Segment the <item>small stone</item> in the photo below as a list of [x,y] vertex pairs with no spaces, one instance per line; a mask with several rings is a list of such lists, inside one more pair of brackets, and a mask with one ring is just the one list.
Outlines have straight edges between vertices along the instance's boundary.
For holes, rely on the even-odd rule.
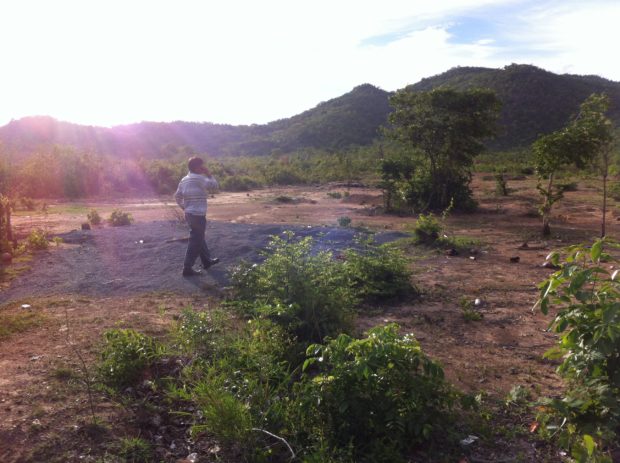
[[81,225],[81,229],[84,230],[91,230],[91,225],[88,223],[82,223]]
[[458,251],[456,249],[452,248],[446,251],[446,253],[447,256],[456,256],[458,255]]
[[1,262],[4,264],[10,264],[12,261],[12,256],[10,253],[6,252],[1,254]]
[[510,257],[510,262],[513,263],[518,263],[520,261],[520,257],[518,256],[512,256],[514,257]]

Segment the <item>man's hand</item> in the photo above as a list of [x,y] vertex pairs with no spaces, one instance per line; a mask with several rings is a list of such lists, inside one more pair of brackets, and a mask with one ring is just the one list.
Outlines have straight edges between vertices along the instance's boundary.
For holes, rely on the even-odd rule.
[[213,176],[212,175],[209,169],[204,165],[201,168],[201,173],[206,176],[209,177]]

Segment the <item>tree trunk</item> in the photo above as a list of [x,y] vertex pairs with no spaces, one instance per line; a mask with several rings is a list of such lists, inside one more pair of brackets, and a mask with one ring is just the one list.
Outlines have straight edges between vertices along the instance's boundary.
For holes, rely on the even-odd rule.
[[606,220],[607,198],[607,177],[606,173],[603,177],[603,200],[602,213],[601,236],[602,238],[606,236]]
[[543,228],[542,232],[543,236],[547,237],[551,235],[550,222],[550,214],[553,203],[552,198],[553,178],[553,174],[550,174],[544,203],[542,209]]

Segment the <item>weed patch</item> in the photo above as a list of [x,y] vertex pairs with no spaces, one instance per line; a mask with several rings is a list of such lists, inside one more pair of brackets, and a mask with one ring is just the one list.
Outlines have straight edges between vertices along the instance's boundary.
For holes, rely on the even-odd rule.
[[46,316],[38,312],[27,310],[15,313],[4,313],[0,312],[0,340],[5,340],[16,334],[21,333],[38,326],[42,325],[46,321]]

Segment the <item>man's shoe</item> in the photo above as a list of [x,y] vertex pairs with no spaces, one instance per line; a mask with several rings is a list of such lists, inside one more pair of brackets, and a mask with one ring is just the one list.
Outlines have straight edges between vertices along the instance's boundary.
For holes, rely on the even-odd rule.
[[218,263],[219,263],[220,259],[218,258],[212,258],[205,262],[207,263],[203,262],[203,267],[205,270]]
[[184,268],[182,273],[183,277],[185,277],[198,276],[202,274],[202,272],[194,270],[195,269],[189,268]]

